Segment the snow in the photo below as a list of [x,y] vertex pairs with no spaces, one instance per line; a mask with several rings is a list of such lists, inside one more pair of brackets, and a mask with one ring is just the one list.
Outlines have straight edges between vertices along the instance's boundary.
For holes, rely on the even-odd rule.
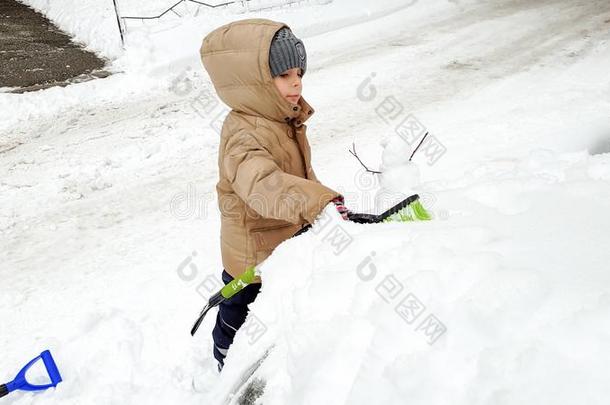
[[[379,181],[383,192],[402,192],[407,197],[414,194],[420,184],[421,175],[418,165],[411,161],[414,156],[415,147],[412,149],[410,145],[404,137],[397,134],[394,134],[387,139],[382,140],[380,144],[383,148],[381,158],[382,164],[380,168]],[[424,134],[417,140],[425,141]]]
[[[606,404],[610,393],[607,383],[610,333],[609,215],[610,187],[610,77],[610,9],[605,1],[486,2],[482,1],[307,1],[281,8],[252,12],[237,8],[212,10],[128,28],[125,49],[121,49],[112,2],[26,0],[90,48],[109,59],[110,78],[23,94],[0,93],[0,262],[3,365],[0,380],[10,381],[22,365],[48,347],[52,351],[64,380],[56,389],[38,393],[11,393],[14,404],[153,403],[224,404],[245,370],[273,346],[255,375],[266,380],[263,404],[347,403],[352,404],[458,404]],[[215,196],[218,137],[215,127],[227,111],[220,105],[202,104],[211,86],[198,58],[199,44],[207,32],[227,21],[259,16],[287,22],[308,47],[309,67],[304,82],[304,96],[317,112],[308,123],[314,169],[323,183],[345,194],[347,207],[358,212],[380,212],[413,188],[434,216],[434,221],[365,225],[343,222],[330,209],[310,232],[281,244],[262,266],[264,287],[229,353],[223,374],[218,375],[211,353],[211,331],[216,312],[210,312],[194,339],[188,332],[206,297],[220,285],[219,217]],[[415,147],[394,131],[406,117],[429,131],[434,141],[417,152],[411,165],[400,158]],[[118,2],[124,14],[154,15],[167,2]],[[372,169],[389,168],[385,180],[365,172],[348,151],[354,141],[360,158]],[[329,236],[338,230],[349,236],[350,244],[334,245]]]

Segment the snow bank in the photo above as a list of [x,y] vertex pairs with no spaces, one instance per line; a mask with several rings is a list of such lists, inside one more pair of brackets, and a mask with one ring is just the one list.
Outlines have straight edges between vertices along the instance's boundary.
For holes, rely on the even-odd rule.
[[[240,373],[269,347],[274,347],[256,375],[268,381],[262,403],[296,403],[403,404],[407,397],[411,403],[444,404],[450,396],[454,404],[539,403],[571,404],[584,398],[587,403],[603,404],[610,392],[604,382],[610,350],[605,343],[610,337],[610,277],[607,273],[607,231],[610,227],[606,201],[610,198],[610,155],[592,156],[583,153],[558,156],[542,149],[522,161],[489,163],[480,168],[483,174],[455,189],[426,197],[438,219],[432,222],[367,225],[321,221],[320,229],[283,243],[262,266],[265,282],[264,291],[255,302],[245,328],[231,348],[220,382],[226,396]],[[337,245],[331,237],[338,226],[352,241]],[[450,220],[441,220],[440,211],[448,210]]]

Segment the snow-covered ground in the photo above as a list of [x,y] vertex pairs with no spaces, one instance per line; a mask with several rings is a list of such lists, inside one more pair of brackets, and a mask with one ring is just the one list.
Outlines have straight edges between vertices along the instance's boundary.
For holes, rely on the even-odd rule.
[[[128,29],[125,51],[121,49],[112,2],[27,0],[88,46],[108,58],[113,75],[105,79],[25,94],[0,93],[0,303],[2,362],[0,380],[10,380],[24,362],[49,347],[65,380],[53,391],[11,394],[12,404],[160,403],[225,404],[241,374],[273,345],[256,375],[266,381],[263,404],[541,404],[607,404],[610,349],[610,113],[610,4],[605,0],[482,1],[307,1],[291,7],[255,12],[235,8],[201,12]],[[375,225],[339,224],[352,241],[339,247],[328,241],[332,224],[283,243],[263,265],[264,289],[252,307],[252,315],[232,346],[223,373],[218,376],[211,353],[211,330],[215,313],[210,313],[194,339],[188,332],[207,294],[218,286],[221,264],[218,240],[219,220],[215,199],[217,126],[226,110],[203,102],[211,87],[197,54],[204,34],[227,21],[259,16],[287,22],[308,47],[308,72],[304,79],[304,96],[316,111],[308,126],[315,170],[323,183],[344,193],[353,211],[382,211],[396,195],[383,196],[379,180],[365,173],[347,150],[355,142],[360,158],[374,170],[382,164],[382,141],[396,142],[395,128],[402,122],[419,124],[430,130],[432,142],[415,156],[422,183],[411,186],[435,215],[434,221]],[[124,13],[155,14],[165,2],[148,2],[146,8],[127,0],[119,2]]]

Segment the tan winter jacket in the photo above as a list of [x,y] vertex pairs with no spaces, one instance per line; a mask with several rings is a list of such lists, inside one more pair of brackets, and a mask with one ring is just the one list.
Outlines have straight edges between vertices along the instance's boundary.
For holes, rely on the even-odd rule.
[[282,242],[290,237],[306,223],[312,223],[327,204],[340,194],[319,183],[310,164],[310,147],[307,139],[305,121],[315,112],[302,96],[296,106],[285,100],[274,85],[268,62],[271,39],[277,30],[288,25],[265,19],[248,19],[234,22],[217,28],[204,38],[200,51],[203,64],[209,75],[219,97],[232,109],[223,123],[218,157],[219,179],[216,187],[221,218],[221,245],[222,259],[225,270],[234,277],[240,275],[248,266],[260,263]]

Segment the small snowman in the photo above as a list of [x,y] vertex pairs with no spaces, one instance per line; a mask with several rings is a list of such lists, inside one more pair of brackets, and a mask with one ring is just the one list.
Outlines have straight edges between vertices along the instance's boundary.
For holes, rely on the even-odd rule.
[[405,197],[416,193],[415,190],[420,184],[420,172],[418,166],[409,160],[412,154],[412,150],[409,144],[403,138],[398,135],[392,135],[382,140],[380,143],[383,148],[382,157],[382,163],[380,167],[380,184],[381,188],[380,193],[403,193]]

